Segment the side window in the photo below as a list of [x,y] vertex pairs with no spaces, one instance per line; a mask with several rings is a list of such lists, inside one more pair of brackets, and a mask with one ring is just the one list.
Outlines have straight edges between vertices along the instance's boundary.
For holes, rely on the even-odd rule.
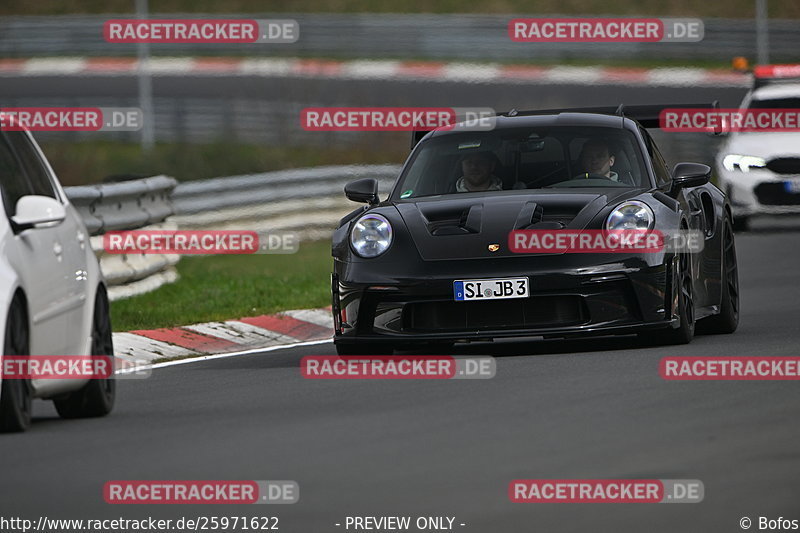
[[47,170],[26,135],[21,132],[8,132],[8,138],[21,163],[31,185],[33,192],[30,194],[45,196],[57,199],[56,191],[48,174]]
[[7,216],[13,216],[16,212],[16,203],[23,196],[32,194],[32,191],[24,173],[8,142],[7,134],[0,134],[0,191]]
[[649,134],[645,130],[641,130],[646,143],[649,155],[655,172],[657,185],[662,187],[670,183],[672,178],[663,157],[658,150],[655,144]]

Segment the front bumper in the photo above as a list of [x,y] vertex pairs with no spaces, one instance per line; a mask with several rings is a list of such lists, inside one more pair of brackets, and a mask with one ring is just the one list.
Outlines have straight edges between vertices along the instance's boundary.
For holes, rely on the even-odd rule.
[[[671,258],[662,257],[660,262],[637,256],[592,264],[588,256],[579,257],[571,256],[538,258],[545,261],[526,261],[528,266],[539,263],[536,268],[496,271],[436,273],[414,279],[359,280],[346,265],[338,265],[332,279],[333,310],[335,329],[336,344],[374,343],[400,344],[422,342],[478,341],[499,338],[536,336],[555,337],[626,334],[676,325],[674,268]],[[530,281],[530,296],[526,298],[483,301],[453,301],[453,280],[527,276]],[[574,264],[554,269],[557,262]]]
[[800,214],[800,193],[793,192],[786,186],[786,182],[791,181],[792,176],[776,174],[766,169],[752,169],[746,173],[738,171],[732,172],[718,167],[718,174],[720,178],[720,188],[728,195],[734,217],[743,217],[757,215],[791,215]]

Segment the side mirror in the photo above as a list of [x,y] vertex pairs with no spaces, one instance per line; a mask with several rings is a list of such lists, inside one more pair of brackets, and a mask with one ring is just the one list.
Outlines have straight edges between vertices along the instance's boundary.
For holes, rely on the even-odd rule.
[[364,178],[349,183],[345,185],[344,190],[346,196],[349,200],[357,202],[364,202],[373,205],[379,203],[378,194],[378,183],[376,179],[372,178]]
[[683,162],[675,165],[672,174],[672,190],[676,191],[682,188],[688,188],[700,186],[709,182],[711,174],[711,169],[708,165],[697,163]]
[[[730,126],[729,119],[726,115],[722,114],[720,117],[720,122],[713,127],[707,128],[706,132],[709,136],[714,137],[722,137],[727,136],[730,130]],[[716,112],[720,109],[718,100],[712,103],[712,107]]]
[[707,136],[716,138],[721,137],[725,137],[729,135],[729,130],[721,126],[709,129],[705,132]]
[[40,227],[45,225],[59,223],[65,219],[66,215],[64,207],[58,200],[49,197],[37,195],[27,195],[20,198],[16,205],[16,214],[11,217],[11,221],[20,229],[24,229]]

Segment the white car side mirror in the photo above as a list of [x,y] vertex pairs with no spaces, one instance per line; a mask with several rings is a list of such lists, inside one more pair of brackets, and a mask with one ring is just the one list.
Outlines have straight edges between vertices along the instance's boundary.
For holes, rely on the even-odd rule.
[[20,198],[16,205],[16,214],[10,218],[16,225],[24,228],[39,227],[47,224],[58,223],[65,219],[66,213],[63,205],[56,199],[44,196],[36,195],[28,195]]

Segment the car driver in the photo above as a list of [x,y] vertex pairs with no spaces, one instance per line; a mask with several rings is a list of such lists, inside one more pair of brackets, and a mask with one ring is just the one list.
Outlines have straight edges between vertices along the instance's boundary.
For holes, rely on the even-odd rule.
[[503,187],[502,180],[491,173],[495,170],[496,160],[494,156],[491,152],[483,151],[466,155],[461,162],[462,176],[456,181],[456,192],[463,192],[492,191],[502,190]]
[[575,179],[589,178],[593,175],[597,175],[605,177],[613,181],[619,181],[619,175],[611,169],[615,162],[615,157],[611,151],[608,143],[604,140],[600,138],[591,138],[583,144],[579,158],[579,163],[583,171]]

